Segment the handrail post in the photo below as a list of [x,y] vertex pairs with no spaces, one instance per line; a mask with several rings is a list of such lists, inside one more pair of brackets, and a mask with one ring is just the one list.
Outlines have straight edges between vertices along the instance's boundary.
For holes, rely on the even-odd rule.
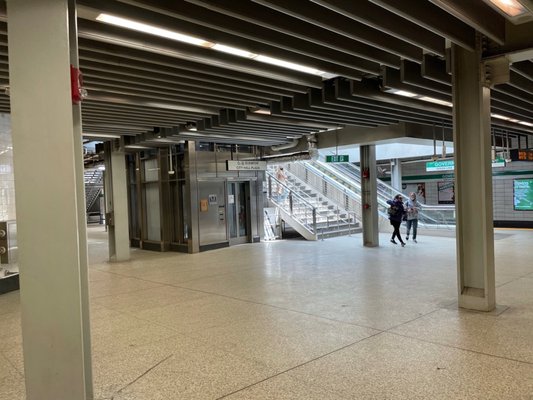
[[268,179],[268,195],[269,199],[272,199],[272,178],[269,174]]
[[291,189],[289,192],[289,204],[290,214],[292,217],[293,213],[293,200],[292,193],[293,193]]
[[313,207],[312,212],[313,230],[315,233],[316,235],[317,233],[317,228],[316,213],[316,209],[317,208]]

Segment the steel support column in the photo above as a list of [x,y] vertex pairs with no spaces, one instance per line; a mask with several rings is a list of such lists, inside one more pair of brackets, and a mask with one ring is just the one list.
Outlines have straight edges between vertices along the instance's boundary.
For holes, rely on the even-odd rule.
[[478,50],[474,52],[468,51],[456,45],[452,45],[451,59],[453,76],[453,103],[455,170],[455,197],[457,213],[457,257],[458,279],[458,302],[460,307],[474,310],[489,311],[495,308],[494,236],[493,231],[493,214],[490,123],[490,89],[487,84],[484,68],[481,62],[480,39],[478,38]]
[[130,259],[130,247],[129,228],[128,211],[127,180],[125,154],[119,149],[113,148],[113,143],[109,142],[105,144],[106,180],[106,223],[108,227],[109,257],[111,261],[125,261]]
[[395,159],[391,160],[391,186],[401,192],[402,190],[402,175],[401,160],[399,159]]
[[363,241],[364,246],[369,247],[374,247],[379,246],[378,209],[377,192],[376,157],[375,145],[364,145],[360,147],[361,188]]
[[[27,400],[45,400],[68,399],[86,400],[93,398],[90,368],[90,350],[87,346],[90,331],[88,318],[84,314],[88,311],[87,280],[87,254],[85,235],[85,219],[82,215],[83,200],[78,198],[84,191],[84,182],[81,176],[80,137],[79,121],[74,121],[71,101],[70,72],[69,10],[67,0],[11,0],[7,3],[9,18],[9,53],[12,121],[21,291],[21,312],[26,392]],[[58,155],[47,159],[44,171],[36,163],[45,153]]]

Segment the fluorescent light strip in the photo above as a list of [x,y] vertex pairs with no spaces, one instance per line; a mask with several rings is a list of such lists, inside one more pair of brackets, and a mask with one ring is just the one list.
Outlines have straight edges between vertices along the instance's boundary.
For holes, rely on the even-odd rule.
[[113,25],[174,40],[191,44],[246,58],[269,64],[310,74],[321,76],[326,79],[338,76],[336,75],[302,65],[263,55],[253,53],[248,51],[225,45],[211,42],[206,40],[164,29],[127,19],[103,13],[97,16],[96,20]]
[[488,0],[499,9],[506,14],[511,17],[515,17],[525,13],[527,11],[523,5],[519,1],[515,0]]
[[212,49],[231,54],[247,58],[251,58],[252,59],[258,56],[258,55],[247,51],[232,47],[224,45],[218,44],[216,44],[211,47]]
[[160,28],[154,26],[107,14],[102,13],[97,16],[96,20],[118,26],[166,38],[199,46],[206,47],[211,47],[215,44],[201,39]]
[[394,94],[406,97],[417,97],[418,95],[414,93],[402,90],[393,90],[392,93],[394,93]]
[[420,96],[419,99],[424,101],[431,102],[437,104],[446,106],[451,107],[453,107],[453,104],[450,102],[425,96]]

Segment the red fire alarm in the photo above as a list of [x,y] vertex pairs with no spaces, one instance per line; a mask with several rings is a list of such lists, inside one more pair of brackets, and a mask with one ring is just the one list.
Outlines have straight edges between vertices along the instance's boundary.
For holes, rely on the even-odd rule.
[[83,79],[81,71],[77,68],[71,65],[70,67],[71,83],[71,88],[72,104],[79,104],[83,99],[86,95],[86,91],[83,88]]
[[368,168],[364,168],[362,171],[362,178],[364,179],[368,179],[369,177],[369,170]]

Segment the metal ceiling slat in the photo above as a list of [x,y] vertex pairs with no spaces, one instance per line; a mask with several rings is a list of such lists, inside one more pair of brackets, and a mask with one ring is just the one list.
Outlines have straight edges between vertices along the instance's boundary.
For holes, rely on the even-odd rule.
[[[302,45],[291,48],[270,45],[263,40],[254,39],[238,34],[233,34],[205,24],[199,25],[206,17],[205,13],[201,13],[201,18],[197,21],[191,18],[194,14],[193,5],[182,2],[174,2],[174,12],[169,12],[164,9],[159,9],[155,6],[153,0],[147,3],[144,9],[131,6],[127,4],[106,0],[92,0],[83,2],[91,7],[97,7],[111,13],[117,13],[131,19],[141,21],[173,31],[178,27],[180,32],[212,42],[221,44],[285,60],[290,62],[304,64],[308,66],[342,75],[347,74],[354,79],[358,79],[361,74],[358,70],[327,61],[326,58],[315,57],[301,53]],[[361,65],[367,65],[368,61],[362,60]],[[134,4],[139,7],[143,7],[143,4]],[[215,51],[211,51],[215,54],[221,54]],[[80,15],[84,16],[83,9]],[[95,13],[89,13],[88,17]]]
[[177,85],[173,83],[164,83],[141,78],[135,79],[120,78],[118,79],[109,79],[101,76],[90,74],[84,75],[85,80],[88,84],[95,83],[95,84],[125,88],[165,95],[187,97],[193,99],[203,99],[212,101],[233,102],[242,105],[266,104],[268,99],[261,99],[256,97],[244,96],[239,96],[232,93],[229,93],[197,88],[190,88],[185,86]]
[[214,107],[204,106],[196,106],[189,103],[184,104],[175,102],[170,103],[156,99],[137,96],[114,94],[93,90],[88,93],[88,99],[95,101],[101,101],[120,104],[126,104],[140,106],[145,106],[159,108],[168,110],[172,110],[211,115],[218,114],[218,109]]
[[338,111],[326,113],[322,113],[311,110],[310,109],[306,110],[302,108],[297,110],[293,106],[291,98],[282,98],[281,102],[272,102],[272,110],[275,114],[292,115],[302,118],[324,122],[332,122],[340,124],[346,124],[371,127],[379,125],[378,123],[368,123],[368,121],[361,121],[360,119],[353,117],[349,117],[338,112]]
[[524,91],[508,84],[496,85],[493,90],[502,93],[504,93],[510,96],[514,97],[522,102],[530,103],[530,108],[533,107],[533,94]]
[[82,109],[87,108],[97,110],[102,110],[112,112],[116,112],[141,116],[148,116],[166,118],[184,118],[195,119],[205,117],[206,113],[193,113],[176,110],[168,110],[155,108],[146,106],[146,107],[123,104],[112,103],[101,101],[94,101],[89,98],[84,100],[82,103]]
[[293,98],[292,105],[292,110],[303,111],[308,111],[317,114],[327,116],[333,113],[336,115],[342,116],[362,122],[376,123],[380,125],[385,124],[390,124],[398,121],[393,118],[382,118],[377,116],[373,116],[368,113],[361,114],[355,107],[347,108],[349,107],[333,107],[321,104],[312,104],[311,99],[309,95],[298,95]]
[[[287,117],[270,115],[264,115],[247,112],[246,115],[246,120],[251,121],[256,121],[272,123],[272,124],[279,123],[285,124],[287,123],[296,125],[301,126],[310,126],[318,128],[325,130],[338,128],[341,124],[330,124],[326,123],[312,122],[301,120],[296,119],[291,117]],[[237,114],[238,118],[240,118],[239,111]]]
[[427,79],[422,76],[421,65],[407,60],[402,60],[402,63],[400,71],[401,81],[405,83],[424,88],[433,92],[438,92],[445,96],[451,96],[451,86],[432,80]]
[[358,112],[365,113],[368,115],[375,115],[382,118],[390,117],[397,120],[402,120],[420,123],[425,123],[436,120],[435,118],[412,110],[411,112],[392,110],[379,107],[373,104],[369,104],[362,101],[358,102],[344,100],[336,95],[338,91],[336,87],[328,87],[323,89],[320,93],[315,89],[311,94],[311,102],[320,102],[325,105],[334,105],[338,107],[351,107],[356,108]]
[[353,20],[335,12],[310,2],[303,3],[299,2],[282,0],[251,0],[256,3],[264,5],[311,23],[351,39],[359,41],[391,53],[408,60],[419,62],[422,58],[422,50],[416,46],[376,29]]
[[[80,64],[83,69],[87,68],[96,71],[100,71],[131,76],[136,76],[146,74],[163,79],[176,79],[185,84],[203,86],[209,87],[210,86],[223,88],[227,87],[236,92],[245,91],[262,93],[266,96],[271,96],[290,95],[295,92],[305,92],[306,88],[302,86],[297,86],[298,90],[290,90],[290,84],[288,89],[251,83],[223,77],[163,66],[156,64],[152,64],[140,62],[130,59],[114,57],[106,57],[105,54],[80,51]],[[279,81],[277,86],[282,86]]]
[[[335,50],[270,29],[251,23],[228,14],[223,14],[194,4],[181,1],[125,0],[128,3],[177,18],[204,26],[209,29],[214,29],[255,42],[257,45],[232,45],[235,47],[267,56],[290,60],[294,57],[290,54],[284,54],[276,55],[276,49],[283,49],[294,54],[298,54],[301,61],[296,60],[295,63],[306,65],[314,60],[321,60],[330,64],[317,69],[334,74],[353,77],[351,79],[360,79],[361,71],[367,73],[375,73],[379,68],[379,64]],[[222,42],[221,44],[231,44]],[[344,67],[342,71],[339,67]]]
[[229,2],[224,2],[208,0],[185,0],[185,1],[219,12],[280,33],[307,41],[353,56],[393,67],[399,67],[400,58],[398,56],[361,42],[339,35],[334,32],[295,18],[289,15],[246,0],[233,0]]
[[116,119],[127,119],[137,123],[150,122],[150,124],[157,124],[158,120],[160,122],[176,123],[174,124],[191,121],[189,118],[166,118],[154,116],[146,115],[142,116],[130,112],[128,113],[112,111],[83,107],[83,115],[92,116],[103,118]]
[[508,83],[508,85],[513,87],[522,91],[529,96],[533,96],[533,79],[529,79],[523,75],[515,72],[514,70],[510,70],[510,80]]
[[444,39],[433,33],[376,5],[370,3],[366,0],[353,1],[337,0],[310,0],[313,2],[351,18],[359,22],[383,31],[390,35],[394,36],[408,42],[434,54],[444,56]]
[[505,92],[500,90],[501,85],[495,86],[491,93],[491,99],[495,99],[503,103],[507,104],[516,108],[522,109],[528,112],[531,112],[532,108],[530,104],[522,101],[516,97],[512,96]]
[[517,73],[521,74],[523,76],[528,79],[533,81],[533,61],[523,61],[511,64],[510,68]]
[[499,14],[489,6],[480,1],[450,0],[428,0],[477,30],[501,45],[505,42],[505,18]]
[[131,82],[140,79],[153,82],[155,84],[164,84],[168,83],[182,87],[193,88],[197,90],[207,90],[219,93],[228,93],[238,95],[242,95],[264,100],[276,100],[279,96],[263,92],[237,88],[227,85],[222,85],[184,78],[178,79],[178,78],[146,72],[131,70],[127,71],[119,68],[116,69],[97,66],[98,70],[90,67],[86,63],[82,63],[81,65],[84,76],[100,77],[106,79],[121,80]]
[[388,67],[383,67],[383,87],[390,89],[400,90],[413,93],[419,95],[430,97],[440,100],[450,102],[452,101],[451,93],[447,94],[428,89],[419,85],[415,85],[410,83],[403,82],[401,78],[401,71],[396,70]]
[[151,127],[163,125],[168,126],[172,126],[188,122],[187,120],[174,120],[172,121],[159,119],[155,120],[147,120],[149,119],[141,120],[135,119],[128,116],[108,115],[99,112],[97,113],[85,111],[82,114],[82,122],[91,121],[108,122],[112,123],[115,122],[135,124],[136,126]]
[[[160,100],[172,103],[176,105],[187,106],[195,105],[200,107],[204,106],[209,107],[215,107],[217,111],[221,108],[227,107],[244,109],[254,104],[244,104],[228,103],[215,99],[214,100],[190,96],[181,96],[158,93],[153,91],[143,90],[136,88],[130,89],[117,84],[109,85],[100,83],[96,84],[88,81],[84,85],[88,92],[97,91],[101,93],[115,94],[129,96],[140,97],[154,101],[160,101]],[[217,112],[209,114],[217,114]]]
[[423,61],[421,65],[421,74],[424,78],[428,79],[447,85],[451,86],[451,75],[446,72],[446,62],[438,57],[428,54],[424,54]]
[[212,66],[189,60],[181,59],[176,59],[171,57],[153,53],[148,53],[141,50],[133,49],[112,44],[99,42],[89,39],[79,38],[80,59],[108,63],[119,66],[125,66],[137,69],[151,71],[154,66],[157,67],[152,71],[172,74],[176,73],[181,75],[182,73],[189,74],[187,76],[202,78],[213,77],[233,80],[254,85],[258,85],[296,92],[305,92],[308,86],[278,80],[233,70],[219,66]]
[[438,7],[426,1],[414,0],[402,0],[401,2],[397,0],[369,0],[372,2],[402,17],[444,37],[461,46],[472,51],[475,49],[475,38],[476,32],[473,28],[444,11]]
[[442,106],[437,104],[434,104],[420,100],[392,94],[380,91],[372,81],[368,80],[362,82],[350,81],[351,91],[351,95],[368,98],[395,106],[405,106],[420,110],[423,110],[439,114],[447,115],[451,115],[452,111],[451,107]]
[[119,42],[122,46],[152,53],[165,55],[180,59],[193,60],[197,62],[220,66],[261,76],[265,76],[274,79],[314,87],[320,85],[321,79],[320,77],[291,70],[284,68],[247,59],[191,45],[152,35],[85,20],[78,20],[78,33],[80,37],[113,44]]
[[503,111],[504,114],[507,114],[512,117],[521,120],[533,120],[533,107],[529,111],[521,108],[515,107],[506,103],[500,101],[492,95],[491,100],[491,106],[495,109]]

